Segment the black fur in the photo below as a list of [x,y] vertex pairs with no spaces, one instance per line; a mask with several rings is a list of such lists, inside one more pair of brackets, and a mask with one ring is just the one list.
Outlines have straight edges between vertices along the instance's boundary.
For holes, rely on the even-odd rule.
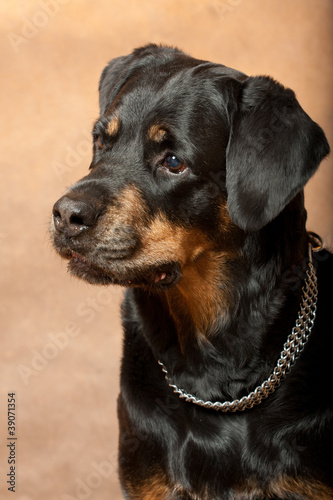
[[[100,79],[100,117],[94,128],[94,155],[89,175],[72,187],[54,206],[52,231],[55,247],[69,262],[70,272],[95,284],[120,284],[128,287],[122,308],[124,343],[119,404],[119,470],[125,496],[130,499],[198,499],[202,500],[253,499],[333,499],[331,354],[333,345],[331,324],[333,257],[325,250],[313,255],[319,282],[318,313],[309,343],[282,385],[261,404],[244,412],[224,413],[199,407],[178,398],[167,384],[157,360],[162,360],[177,386],[202,399],[221,402],[245,396],[270,375],[297,317],[308,258],[308,237],[302,188],[330,150],[323,131],[301,108],[293,92],[268,77],[250,77],[224,66],[194,59],[175,49],[150,45],[109,62]],[[176,171],[169,167],[170,156],[178,157],[180,168]]]

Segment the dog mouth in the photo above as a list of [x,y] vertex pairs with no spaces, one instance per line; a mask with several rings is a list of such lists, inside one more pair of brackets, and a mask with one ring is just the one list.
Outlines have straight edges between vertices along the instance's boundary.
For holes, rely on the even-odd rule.
[[113,284],[128,287],[140,287],[160,289],[166,289],[178,283],[181,278],[181,272],[179,264],[175,262],[168,262],[153,266],[144,267],[139,265],[136,269],[135,263],[129,264],[123,269],[118,269],[116,264],[112,270],[103,268],[98,266],[82,255],[74,251],[68,250],[61,255],[69,261],[67,267],[68,271],[73,275],[86,281],[91,284],[106,285]]

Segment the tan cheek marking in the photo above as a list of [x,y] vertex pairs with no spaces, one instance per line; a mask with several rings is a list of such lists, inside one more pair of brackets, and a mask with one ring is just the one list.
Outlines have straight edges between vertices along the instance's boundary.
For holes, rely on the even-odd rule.
[[108,124],[107,128],[107,132],[111,137],[115,136],[118,132],[120,124],[119,117],[115,115],[115,116],[112,117]]
[[108,235],[112,236],[114,228],[128,225],[134,228],[139,236],[141,241],[140,250],[135,257],[133,261],[133,266],[138,265],[158,265],[165,262],[175,261],[183,265],[196,259],[205,249],[207,245],[205,236],[199,231],[190,230],[174,225],[161,213],[157,215],[152,219],[149,214],[149,210],[138,189],[133,186],[130,186],[117,196],[115,202],[100,219],[99,230],[96,236],[106,242]]
[[147,256],[149,255],[149,259],[156,262],[168,260],[174,260],[182,262],[184,258],[181,246],[182,238],[181,229],[173,226],[161,215],[157,215],[152,221],[149,226],[143,229],[142,240],[142,244],[144,251]]
[[[104,243],[112,242],[114,228],[126,225],[132,226],[140,237],[140,247],[133,258],[130,265],[133,269],[159,265],[165,262],[175,261],[181,265],[183,275],[179,284],[171,289],[166,294],[170,309],[179,328],[183,328],[184,318],[193,323],[196,330],[204,332],[207,326],[213,323],[216,316],[222,310],[225,314],[230,304],[230,299],[228,293],[228,272],[225,264],[231,256],[230,252],[218,253],[213,249],[205,234],[197,229],[189,229],[177,226],[170,222],[163,213],[159,213],[152,219],[148,212],[148,209],[138,189],[131,185],[119,195],[114,206],[102,217],[98,236],[102,239]],[[224,285],[224,291],[220,289],[221,272]]]
[[152,140],[159,143],[166,139],[167,135],[167,131],[161,125],[155,124],[150,127],[148,131],[148,139]]
[[[190,321],[192,323],[197,333],[202,334],[205,338],[205,333],[210,326],[214,325],[216,318],[222,315],[227,317],[231,302],[228,291],[228,272],[224,267],[227,259],[225,253],[217,254],[209,250],[204,253],[195,261],[184,267],[182,280],[176,287],[167,291],[167,297],[171,312],[177,325],[179,331],[187,327]],[[221,279],[224,284],[224,291],[220,287]]]
[[157,263],[168,261],[175,261],[183,265],[196,259],[206,248],[207,242],[204,234],[197,230],[191,230],[180,227],[173,224],[161,213],[153,219],[147,227],[142,228],[142,247],[145,254],[149,260]]
[[124,226],[130,226],[140,232],[141,227],[148,225],[148,208],[141,195],[140,191],[134,186],[129,186],[120,193],[115,200],[114,203],[99,220],[98,228],[96,232],[96,241],[101,240],[104,244],[108,244],[112,245],[112,240],[115,229]]
[[[204,233],[197,229],[187,229],[173,225],[160,213],[145,230],[142,239],[145,259],[153,263],[173,260],[179,263],[182,269],[182,279],[177,286],[167,291],[166,295],[170,310],[179,328],[183,328],[185,318],[193,323],[196,330],[204,332],[208,326],[214,323],[217,314],[222,311],[226,313],[231,301],[228,291],[228,272],[225,263],[234,255],[227,252],[216,253]],[[220,288],[221,274],[223,272],[224,292]]]
[[137,188],[133,186],[128,186],[118,198],[119,208],[119,212],[115,214],[116,216],[115,218],[117,222],[119,216],[130,221],[139,225],[144,223],[147,218],[148,208],[140,192]]

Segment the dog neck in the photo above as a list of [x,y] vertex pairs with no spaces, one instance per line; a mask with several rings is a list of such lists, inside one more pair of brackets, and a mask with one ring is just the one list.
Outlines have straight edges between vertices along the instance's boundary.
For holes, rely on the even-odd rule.
[[[210,251],[205,254],[201,255],[199,259],[184,268],[181,282],[176,286],[171,289],[166,291],[163,298],[169,313],[175,324],[181,349],[186,349],[186,345],[188,341],[192,342],[194,338],[201,339],[206,338],[214,326],[217,318],[219,318],[219,323],[224,324],[228,321],[231,298],[228,274],[227,263],[227,256],[223,253],[214,253]],[[221,274],[224,274],[224,280],[220,280]]]
[[[237,251],[227,252],[223,249],[202,254],[197,261],[183,270],[182,280],[176,286],[152,295],[142,290],[133,290],[137,310],[147,326],[144,334],[156,358],[164,361],[172,377],[175,373],[177,383],[201,397],[210,398],[220,398],[220,392],[214,393],[214,387],[221,387],[222,378],[227,398],[235,398],[244,388],[244,382],[253,388],[272,368],[295,321],[302,291],[302,283],[307,263],[307,234],[305,230],[305,222],[296,229],[293,223],[293,206],[260,232],[246,234],[239,244]],[[209,364],[217,367],[207,375],[205,367]],[[282,309],[288,305],[288,315],[281,314]],[[270,348],[265,348],[269,338]],[[215,380],[217,372],[220,382]]]
[[210,251],[203,255],[195,262],[184,268],[183,277],[178,285],[163,293],[162,301],[174,322],[180,347],[183,353],[196,342],[199,347],[207,342],[218,343],[229,337],[234,339],[233,344],[244,334],[248,338],[265,332],[278,316],[287,298],[291,300],[295,296],[295,306],[297,307],[301,290],[301,279],[305,271],[307,260],[307,239],[305,230],[289,237],[284,236],[284,242],[279,241],[281,232],[275,223],[272,228],[266,228],[262,234],[247,234],[237,251],[229,252],[221,250],[216,252]]

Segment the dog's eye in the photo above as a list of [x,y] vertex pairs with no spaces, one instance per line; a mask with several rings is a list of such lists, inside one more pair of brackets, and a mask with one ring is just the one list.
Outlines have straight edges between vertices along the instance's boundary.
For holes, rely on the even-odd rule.
[[179,174],[183,172],[187,169],[187,166],[182,162],[174,155],[167,155],[162,163],[163,167],[167,168],[170,172],[175,174]]
[[98,135],[97,138],[97,143],[99,148],[102,149],[104,146],[104,141],[102,136],[100,135]]

